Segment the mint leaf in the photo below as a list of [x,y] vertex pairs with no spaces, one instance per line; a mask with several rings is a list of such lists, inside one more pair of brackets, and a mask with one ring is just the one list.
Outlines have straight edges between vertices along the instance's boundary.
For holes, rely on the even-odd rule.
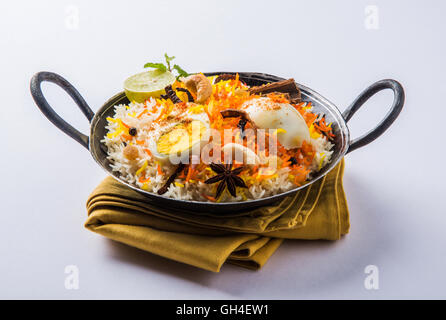
[[175,56],[173,56],[169,57],[166,52],[164,55],[167,65],[169,71],[171,71],[170,61],[171,62],[174,58],[175,60]]
[[162,63],[153,63],[149,62],[145,64],[144,67],[145,68],[149,67],[153,68],[158,69],[164,72],[167,71],[167,67]]
[[190,74],[184,70],[179,66],[175,63],[172,69],[171,66],[171,61],[176,58],[174,57],[176,56],[169,56],[166,52],[164,55],[166,63],[167,64],[161,63],[154,63],[150,62],[145,64],[143,68],[148,68],[148,67],[157,69],[162,71],[163,72],[176,70],[178,74],[177,79],[180,77],[186,77]]
[[181,77],[186,77],[190,74],[188,73],[179,66],[176,63],[173,67],[173,69],[175,69],[178,73],[178,77],[176,78]]

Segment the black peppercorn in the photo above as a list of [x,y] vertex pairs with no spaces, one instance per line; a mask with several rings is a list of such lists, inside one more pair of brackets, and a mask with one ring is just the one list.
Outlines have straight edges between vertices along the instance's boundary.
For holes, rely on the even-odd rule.
[[246,138],[245,137],[245,127],[248,121],[246,120],[248,119],[242,118],[237,125],[238,129],[239,128],[241,135],[242,139]]
[[134,136],[136,136],[137,132],[137,129],[133,127],[129,129],[129,135]]
[[290,165],[294,165],[298,164],[298,162],[296,158],[294,157],[290,157],[290,159],[288,161],[292,164]]

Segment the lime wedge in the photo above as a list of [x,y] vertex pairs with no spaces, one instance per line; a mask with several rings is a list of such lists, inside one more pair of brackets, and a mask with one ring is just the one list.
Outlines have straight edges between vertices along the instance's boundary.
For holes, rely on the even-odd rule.
[[165,94],[164,88],[169,85],[173,84],[176,78],[171,72],[167,71],[156,70],[148,71],[136,74],[126,79],[124,83],[124,90],[127,97],[130,101],[143,102],[151,97],[159,97],[163,94]]

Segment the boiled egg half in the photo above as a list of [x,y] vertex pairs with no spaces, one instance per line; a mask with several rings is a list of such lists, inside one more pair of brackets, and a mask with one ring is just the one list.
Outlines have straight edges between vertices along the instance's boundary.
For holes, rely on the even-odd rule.
[[166,163],[177,164],[180,162],[187,163],[191,155],[200,155],[201,149],[209,140],[210,132],[209,134],[210,123],[209,118],[202,106],[191,103],[189,103],[186,111],[169,119],[169,117],[157,127],[153,129],[154,136],[149,144],[149,149],[156,160],[164,164]]
[[265,129],[277,129],[277,140],[287,149],[298,148],[302,146],[303,141],[310,141],[310,134],[309,129],[303,117],[291,104],[274,102],[270,97],[261,97],[259,98],[251,99],[243,104],[241,109],[245,111],[251,120],[258,128]]

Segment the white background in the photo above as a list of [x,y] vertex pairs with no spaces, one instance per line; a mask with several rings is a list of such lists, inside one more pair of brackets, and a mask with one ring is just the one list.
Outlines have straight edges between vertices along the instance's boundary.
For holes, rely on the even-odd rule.
[[[2,149],[0,159],[0,298],[149,298],[232,298],[287,299],[340,298],[378,299],[387,298],[445,298],[446,238],[444,151],[445,115],[444,93],[446,88],[444,35],[446,30],[445,1],[228,1],[2,1],[0,5],[0,81]],[[53,126],[37,109],[29,93],[29,80],[34,73],[43,70],[59,73],[75,85],[93,109],[97,110],[104,101],[122,89],[122,82],[127,76],[141,71],[145,62],[161,59],[164,52],[177,56],[176,62],[189,71],[259,71],[289,77],[316,90],[344,110],[359,92],[376,80],[393,77],[403,83],[407,96],[405,108],[392,127],[376,141],[346,156],[345,187],[351,214],[351,232],[338,242],[285,241],[260,272],[255,272],[228,265],[216,274],[178,263],[108,240],[86,230],[83,225],[86,219],[85,202],[89,194],[105,175],[81,146]],[[349,123],[353,137],[369,130],[385,115],[393,95],[385,91],[371,99]],[[88,122],[64,92],[53,85],[45,84],[44,90],[52,106],[74,126],[88,133]],[[79,290],[65,290],[65,265],[79,266]],[[366,290],[364,268],[368,265],[379,266],[379,290]],[[379,11],[379,29],[366,29],[367,5],[376,5]],[[71,18],[78,9],[78,26]]]

